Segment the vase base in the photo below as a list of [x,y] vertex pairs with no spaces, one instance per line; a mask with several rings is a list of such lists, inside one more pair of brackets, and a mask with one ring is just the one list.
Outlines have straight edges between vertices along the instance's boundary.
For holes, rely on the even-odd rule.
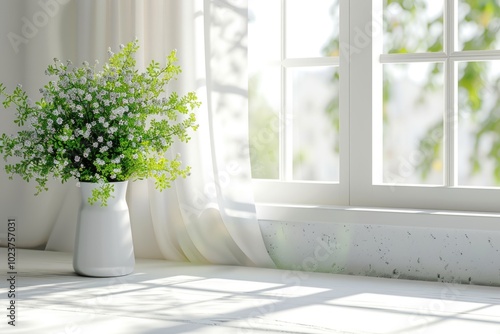
[[125,276],[134,272],[134,268],[124,267],[112,267],[110,268],[86,268],[82,270],[75,268],[74,269],[77,275],[81,276],[92,277],[106,278],[107,277],[114,277]]

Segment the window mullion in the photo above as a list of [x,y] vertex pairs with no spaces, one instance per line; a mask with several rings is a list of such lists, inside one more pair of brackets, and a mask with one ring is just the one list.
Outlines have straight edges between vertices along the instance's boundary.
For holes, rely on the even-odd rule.
[[293,143],[291,140],[293,137],[293,128],[292,119],[290,116],[290,105],[289,100],[291,93],[287,80],[287,76],[285,63],[286,57],[286,26],[287,22],[286,13],[286,0],[281,0],[281,80],[281,108],[280,115],[281,121],[279,146],[280,156],[279,171],[281,180],[287,181],[291,181],[293,177],[293,158]]
[[407,53],[395,54],[380,54],[380,63],[383,64],[411,63],[424,62],[438,62],[445,61],[448,57],[447,53],[441,52],[430,52],[426,53],[413,53],[405,54]]
[[453,0],[446,0],[445,5],[445,24],[444,51],[447,56],[446,62],[445,89],[445,103],[444,126],[444,148],[445,186],[457,186],[458,182],[458,115],[456,86],[457,70],[456,63],[451,56],[455,51],[455,47],[457,42],[456,30],[457,26],[456,16],[457,12],[457,1]]
[[[340,98],[339,102],[340,122],[340,173],[339,178],[341,195],[343,193],[343,199],[341,204],[350,205],[350,190],[351,192],[350,175],[351,158],[350,151],[350,96],[350,55],[348,51],[345,47],[340,47],[340,54],[338,59],[340,72]],[[350,0],[340,0],[340,14],[339,31],[340,45],[350,45]]]
[[332,57],[312,58],[289,58],[283,59],[282,64],[285,67],[303,67],[308,66],[306,67],[325,66],[339,66],[339,57],[330,56]]
[[284,88],[282,91],[282,98],[283,132],[281,140],[282,140],[282,164],[283,173],[282,175],[285,181],[293,181],[293,130],[293,112],[292,105],[293,88],[288,78],[287,67],[282,64],[282,84]]
[[450,56],[456,61],[481,61],[496,60],[500,59],[500,50],[477,50],[475,51],[456,51],[452,52]]

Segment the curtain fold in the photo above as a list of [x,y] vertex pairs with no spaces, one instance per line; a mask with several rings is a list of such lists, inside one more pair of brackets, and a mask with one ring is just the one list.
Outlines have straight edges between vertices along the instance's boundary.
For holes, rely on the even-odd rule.
[[[153,59],[161,62],[172,49],[176,49],[183,72],[170,88],[182,94],[195,90],[203,104],[197,112],[199,127],[188,144],[176,143],[172,150],[181,152],[184,164],[193,167],[189,178],[176,180],[170,189],[159,193],[151,180],[131,182],[127,198],[130,209],[135,248],[137,257],[160,258],[178,261],[273,267],[262,238],[253,200],[248,143],[247,60],[247,1],[229,0],[93,0],[79,1],[71,0],[65,5],[71,19],[56,16],[52,23],[58,30],[72,33],[71,43],[62,44],[58,36],[46,35],[44,42],[52,46],[40,51],[48,56],[55,50],[60,50],[58,57],[72,59],[76,62],[99,60],[102,64],[106,59],[108,46],[115,50],[137,37],[141,46],[137,55],[138,67],[143,69]],[[52,217],[53,223],[48,226],[47,250],[72,251],[80,195],[73,183],[50,189],[47,197],[52,211],[43,215]],[[43,73],[44,68],[37,67],[37,73]],[[25,0],[36,6],[37,2]]]
[[204,32],[206,69],[207,103],[209,119],[210,138],[216,195],[221,217],[231,238],[242,252],[238,259],[239,263],[263,266],[273,266],[265,249],[257,219],[252,189],[248,134],[248,85],[247,62],[247,28],[248,24],[247,11],[248,6],[247,1],[230,0],[220,1],[204,1]]
[[[183,34],[182,50],[193,50],[190,61],[183,64],[183,68],[195,68],[194,79],[189,72],[187,80],[183,78],[178,88],[185,91],[196,90],[203,103],[197,118],[200,127],[188,145],[177,145],[185,163],[193,167],[193,174],[185,180],[176,180],[173,190],[177,196],[171,196],[169,203],[176,202],[185,228],[176,228],[178,247],[190,261],[226,264],[253,265],[269,267],[274,266],[266,250],[259,227],[254,204],[250,172],[250,161],[248,151],[248,116],[246,59],[247,1],[195,1],[193,11],[183,7],[177,16],[188,22],[194,21],[193,36]],[[165,219],[154,219],[165,213],[159,205],[152,208],[154,226],[157,231],[164,227]],[[161,196],[151,187],[150,197]],[[197,59],[195,55],[203,55],[203,59]]]

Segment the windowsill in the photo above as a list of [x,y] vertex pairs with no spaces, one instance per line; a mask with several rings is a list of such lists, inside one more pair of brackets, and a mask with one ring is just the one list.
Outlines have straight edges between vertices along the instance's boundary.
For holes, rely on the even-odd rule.
[[334,223],[349,224],[370,224],[377,225],[426,227],[431,228],[442,228],[480,230],[500,230],[500,213],[461,211],[431,210],[387,208],[337,206],[322,206],[257,203],[256,206],[258,220],[297,222]]

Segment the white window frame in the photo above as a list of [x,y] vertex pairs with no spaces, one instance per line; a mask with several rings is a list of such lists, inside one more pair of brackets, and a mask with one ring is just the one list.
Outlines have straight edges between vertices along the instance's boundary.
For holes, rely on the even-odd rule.
[[[500,51],[455,51],[457,37],[455,33],[457,8],[455,0],[445,0],[445,32],[443,52],[400,55],[382,55],[382,28],[377,30],[375,26],[376,22],[382,22],[382,0],[340,0],[340,39],[341,47],[339,60],[340,68],[340,182],[336,184],[325,183],[269,180],[254,180],[255,199],[258,203],[292,205],[320,206],[329,205],[349,207],[372,207],[426,210],[427,214],[433,210],[481,212],[500,212],[500,189],[494,188],[457,187],[457,148],[455,142],[457,135],[457,127],[456,84],[447,84],[445,88],[446,96],[445,110],[454,110],[444,114],[444,158],[446,171],[445,186],[414,186],[395,184],[375,184],[374,180],[382,173],[375,173],[376,168],[380,168],[381,136],[381,125],[374,126],[383,119],[380,115],[382,103],[382,64],[387,63],[425,62],[434,61],[443,62],[446,69],[447,83],[453,83],[457,72],[457,61],[494,60],[500,59]],[[365,31],[365,44],[360,45],[356,31]],[[282,16],[282,28],[286,18]],[[284,124],[285,129],[290,125]]]
[[[286,0],[281,0],[281,34],[282,38],[281,49],[281,65],[282,105],[280,141],[280,160],[284,163],[280,163],[280,180],[253,179],[255,197],[258,202],[278,204],[337,205],[349,205],[349,85],[349,59],[346,47],[344,51],[340,50],[340,56],[336,57],[306,58],[287,58],[285,41],[286,25]],[[339,136],[340,175],[338,183],[327,183],[311,181],[297,181],[291,180],[291,147],[286,145],[290,142],[290,137],[293,126],[293,118],[288,116],[292,113],[286,99],[286,68],[310,66],[338,66],[340,77],[339,108],[341,125]],[[339,28],[341,45],[349,45],[349,0],[339,0],[340,16]]]
[[[352,94],[350,98],[351,112],[351,133],[353,137],[351,141],[351,166],[357,166],[351,169],[351,205],[385,207],[426,209],[431,210],[447,210],[500,212],[500,188],[477,188],[458,186],[457,167],[457,126],[458,116],[456,99],[457,89],[455,82],[458,61],[500,60],[500,51],[454,51],[457,42],[456,29],[457,0],[445,0],[444,51],[437,53],[402,54],[382,54],[382,28],[373,30],[369,45],[363,48],[356,48],[360,53],[352,53],[350,77]],[[441,186],[415,186],[392,184],[376,184],[376,178],[381,176],[381,137],[382,75],[382,64],[393,63],[414,63],[417,62],[440,62],[444,64],[446,80],[445,89],[445,110],[443,122],[444,126],[444,152],[445,184]],[[376,0],[369,2],[361,0],[352,0],[351,11],[360,14],[351,16],[351,31],[364,31],[378,22],[382,22],[382,0]],[[351,45],[355,46],[359,36],[351,33]],[[359,92],[364,98],[359,98],[354,92]],[[367,10],[371,2],[372,8]]]

